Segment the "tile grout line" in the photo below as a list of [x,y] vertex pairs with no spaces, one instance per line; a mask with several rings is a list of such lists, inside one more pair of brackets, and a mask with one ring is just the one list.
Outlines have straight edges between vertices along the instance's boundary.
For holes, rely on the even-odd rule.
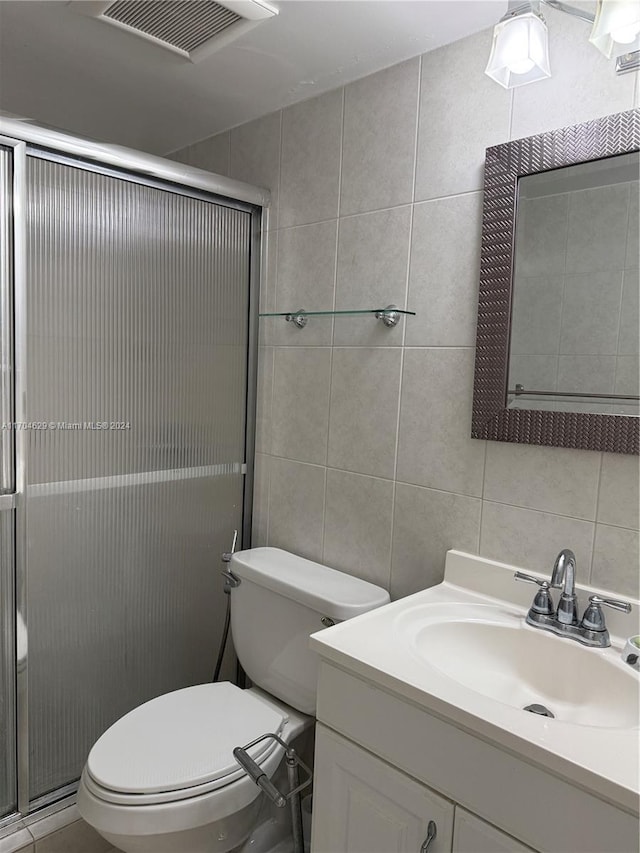
[[[267,470],[266,523],[265,535],[267,546],[270,541],[272,477],[272,462],[274,458],[273,453],[273,401],[275,381],[275,346],[272,346],[272,354],[269,422],[269,452],[265,458]],[[280,219],[282,195],[281,189],[282,185],[282,165],[284,109],[279,109],[279,116],[278,174],[278,181],[277,224],[280,225]],[[273,267],[275,280],[271,283],[273,287],[273,308],[276,309],[278,266],[279,226],[275,232],[274,238],[275,242],[275,257]],[[267,290],[267,302],[269,301]]]
[[344,220],[388,212],[396,210],[413,205],[420,205],[429,204],[435,202],[481,194],[483,193],[483,187],[482,186],[472,189],[429,198],[405,201],[394,205],[383,207],[370,209],[347,214],[339,213],[338,217],[332,216],[319,219],[315,219],[307,222],[296,222],[282,226],[278,225],[277,229],[271,230],[287,230],[307,227],[313,225],[323,224],[338,219]]
[[274,286],[272,307],[273,311],[277,311],[277,299],[278,265],[279,233],[282,229],[280,227],[282,199],[282,169],[283,147],[284,113],[284,109],[279,111],[279,139],[278,162],[278,199],[277,206],[276,253],[274,269]]
[[[574,516],[556,512],[552,512],[547,509],[539,509],[535,507],[527,506],[520,504],[509,503],[494,499],[483,499],[488,504],[494,504],[528,512],[532,512],[548,516],[576,521],[581,523],[595,526],[596,522],[592,519]],[[625,529],[632,529],[630,528],[622,528]]]
[[270,525],[271,491],[272,457],[273,433],[273,396],[274,382],[275,360],[275,348],[271,346],[271,377],[269,423],[269,452],[265,455],[265,459],[267,482],[266,505],[266,511],[265,532],[266,544],[269,544]]
[[486,482],[488,447],[489,442],[485,439],[484,444],[482,479],[482,486],[480,500],[480,507],[479,522],[477,542],[477,552],[480,556],[482,545],[482,533],[483,515],[485,502]]
[[[356,477],[363,477],[383,482],[394,483],[393,477],[385,477],[375,474],[352,470],[321,463],[281,456],[273,454],[272,458],[307,466],[318,468],[326,468],[330,471],[334,471],[352,475]],[[398,485],[405,485],[413,488],[436,492],[441,494],[452,495],[478,501],[482,500],[481,495],[474,495],[463,493],[421,484],[398,480]],[[502,504],[509,506],[514,506],[514,508],[529,509],[538,512],[546,512],[528,507],[521,507],[511,504]],[[489,501],[496,503],[503,503],[499,501]],[[548,513],[546,514],[559,515],[556,513]],[[583,521],[585,519],[574,519]]]
[[383,346],[370,343],[364,343],[366,344],[350,345],[341,344],[333,346],[329,344],[294,344],[270,345],[280,349],[290,349],[294,350],[302,348],[309,349],[336,349],[345,350],[368,349],[381,350],[385,349],[392,350],[400,349],[407,350],[475,350],[475,346],[469,345],[470,346],[431,345],[425,346],[396,344]]
[[391,525],[389,547],[389,571],[388,590],[391,595],[391,589],[394,541],[395,517],[396,495],[398,482],[397,477],[398,458],[400,431],[400,421],[402,401],[404,364],[404,346],[400,352],[399,375],[399,383],[397,403],[396,422],[396,430],[394,448],[394,462],[392,484],[391,519]]
[[321,529],[320,552],[319,562],[324,562],[325,536],[326,509],[327,493],[328,469],[325,464],[323,467],[323,479],[322,518]]
[[[407,334],[407,320],[405,316],[403,324],[399,370],[399,385],[397,403],[393,475],[390,527],[388,590],[391,595],[392,582],[395,518],[397,487],[398,483],[397,478],[403,384],[405,347]],[[409,301],[412,248],[418,156],[422,90],[422,72],[423,58],[421,54],[418,62],[413,161],[413,165],[411,201],[405,282],[405,295],[404,306],[408,311]]]
[[[325,447],[325,462],[324,485],[322,520],[322,530],[321,559],[324,560],[327,507],[329,448],[329,444],[331,417],[331,408],[333,381],[333,362],[335,338],[335,319],[331,318],[331,343],[329,355],[329,389],[327,409],[327,433]],[[337,293],[338,256],[340,233],[340,207],[342,187],[343,154],[344,140],[344,126],[346,93],[344,85],[342,88],[341,109],[340,146],[338,169],[338,184],[337,213],[335,229],[335,241],[333,279],[333,294],[332,307],[335,312]]]
[[601,451],[598,472],[595,500],[593,530],[591,546],[591,554],[589,570],[589,582],[591,583],[593,575],[595,549],[596,533],[598,521],[598,512],[600,501],[600,491],[602,479],[602,473],[604,465],[604,452]]
[[[271,386],[269,392],[269,432],[268,451],[270,455],[273,450],[273,416],[274,400],[275,378],[275,357],[276,347],[271,344]],[[273,297],[275,302],[275,295],[277,284],[278,249],[279,245],[279,239],[277,232],[274,237],[275,244],[274,251],[275,256],[273,266],[273,275],[274,281],[270,283],[273,290]],[[269,293],[270,287],[266,288],[266,299],[269,300]],[[267,283],[269,278],[269,264],[267,264]]]
[[411,195],[412,205],[416,204],[416,192],[417,172],[420,134],[420,123],[422,111],[421,109],[422,95],[423,71],[423,55],[421,54],[419,58],[417,73],[417,88],[416,111],[416,122],[414,140],[413,174],[412,179],[412,191]]

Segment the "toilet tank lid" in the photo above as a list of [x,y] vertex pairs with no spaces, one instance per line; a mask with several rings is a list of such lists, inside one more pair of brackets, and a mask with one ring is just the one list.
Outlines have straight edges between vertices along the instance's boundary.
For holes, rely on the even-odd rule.
[[331,618],[340,621],[348,619],[388,603],[390,599],[387,591],[371,583],[280,549],[271,547],[260,547],[234,553],[232,560],[232,570],[241,579],[251,581]]

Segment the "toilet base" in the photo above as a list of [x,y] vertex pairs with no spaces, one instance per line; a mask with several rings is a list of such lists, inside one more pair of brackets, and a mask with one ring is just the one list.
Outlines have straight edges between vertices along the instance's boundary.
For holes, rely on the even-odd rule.
[[236,853],[248,837],[261,811],[261,796],[245,807],[228,818],[186,830],[171,833],[140,835],[126,835],[114,834],[98,829],[99,833],[116,848],[126,853]]
[[234,815],[227,821],[220,821],[191,830],[160,835],[130,836],[117,835],[101,831],[100,834],[116,848],[124,853],[293,853],[291,818],[289,807],[278,809],[262,794],[249,806]]

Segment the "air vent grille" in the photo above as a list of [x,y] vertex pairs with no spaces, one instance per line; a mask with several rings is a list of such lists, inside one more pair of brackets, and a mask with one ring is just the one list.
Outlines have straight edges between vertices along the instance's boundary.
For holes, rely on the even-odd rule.
[[212,0],[117,0],[102,13],[105,17],[157,39],[175,48],[190,53],[215,36],[228,29],[243,18],[224,6]]

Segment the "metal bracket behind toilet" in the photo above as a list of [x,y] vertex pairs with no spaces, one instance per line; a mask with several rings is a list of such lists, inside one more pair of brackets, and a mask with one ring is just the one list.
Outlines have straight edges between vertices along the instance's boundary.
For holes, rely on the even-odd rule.
[[[300,791],[310,785],[313,775],[310,769],[297,754],[295,749],[286,744],[276,733],[266,733],[242,747],[233,748],[233,756],[237,762],[255,783],[277,807],[283,808],[289,800],[291,809],[294,848],[294,853],[303,853],[304,847],[302,828],[302,817],[300,805]],[[259,743],[268,739],[274,739],[284,750],[290,789],[285,795],[271,782],[262,768],[248,755],[248,750]],[[308,776],[303,782],[299,783],[298,769],[300,766]]]

